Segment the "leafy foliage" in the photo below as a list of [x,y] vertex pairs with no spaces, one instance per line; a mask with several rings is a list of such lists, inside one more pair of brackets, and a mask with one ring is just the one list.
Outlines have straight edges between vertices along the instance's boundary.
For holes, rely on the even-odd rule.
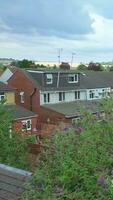
[[90,62],[87,68],[89,70],[98,71],[102,71],[103,69],[102,65],[99,63]]
[[86,65],[81,63],[81,64],[78,65],[77,70],[87,70],[87,66]]
[[15,66],[21,68],[28,68],[35,67],[35,65],[33,61],[25,59],[24,59],[20,61],[14,61],[10,64],[13,66]]
[[17,167],[19,168],[28,169],[27,150],[27,144],[26,140],[23,139],[19,133],[12,131],[11,133],[12,117],[12,112],[8,111],[4,105],[0,104],[0,163],[2,163]]
[[37,200],[35,199],[42,200],[81,200],[113,200],[113,99],[102,101],[101,105],[105,112],[105,113],[96,117],[90,113],[84,111],[85,118],[82,119],[79,123],[82,127],[80,132],[74,128],[70,131],[64,132],[63,133],[59,132],[54,135],[51,139],[47,141],[49,148],[43,151],[39,159],[36,171],[31,181],[27,186],[27,192],[23,194],[22,200]]

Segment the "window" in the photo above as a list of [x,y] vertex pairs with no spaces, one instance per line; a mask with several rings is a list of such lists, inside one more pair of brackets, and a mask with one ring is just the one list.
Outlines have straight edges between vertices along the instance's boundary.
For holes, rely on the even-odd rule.
[[4,102],[5,98],[5,96],[4,92],[0,92],[0,102]]
[[65,92],[59,92],[59,101],[65,101]]
[[75,91],[75,99],[80,99],[80,91]]
[[78,74],[69,74],[68,77],[68,83],[77,83],[78,81]]
[[24,92],[20,92],[20,99],[21,103],[24,103],[25,97]]
[[105,89],[102,89],[102,96],[103,98],[107,96],[107,93]]
[[22,122],[22,130],[27,131],[27,130],[31,130],[31,120],[25,120],[23,121]]
[[49,103],[50,101],[50,93],[44,93],[44,103]]
[[80,122],[81,118],[82,117],[77,117],[72,119],[72,124],[75,124]]
[[93,99],[95,95],[94,90],[90,90],[89,93],[89,98],[92,99]]
[[53,82],[53,78],[52,74],[47,74],[46,77],[46,83],[48,84],[52,84]]

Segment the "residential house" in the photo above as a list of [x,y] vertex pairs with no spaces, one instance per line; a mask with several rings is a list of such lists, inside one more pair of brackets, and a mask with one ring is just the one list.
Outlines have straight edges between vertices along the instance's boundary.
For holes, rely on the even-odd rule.
[[1,82],[0,83],[0,100],[1,104],[3,101],[4,103],[5,108],[11,112],[11,114],[13,122],[12,127],[17,130],[18,129],[23,131],[27,133],[32,133],[37,131],[38,121],[38,116],[37,114],[32,112],[33,111],[28,110],[25,108],[15,104],[15,97],[16,89],[8,85]]
[[[80,104],[84,104],[86,107],[86,104],[94,104],[95,106],[95,101],[108,96],[111,91],[112,85],[113,87],[113,82],[112,73],[100,72],[94,72],[90,71],[82,72],[75,70],[33,70],[31,69],[25,70],[17,69],[9,79],[8,82],[9,85],[17,88],[16,97],[16,103],[30,110],[39,114],[39,120],[42,122],[58,122],[63,121],[68,122],[79,115],[77,111]],[[64,106],[67,110],[65,114],[62,109]],[[92,99],[91,103],[88,102]],[[73,113],[70,111],[73,110]]]
[[5,200],[16,200],[20,199],[20,198],[22,194],[25,190],[25,183],[31,178],[32,174],[33,173],[23,170],[19,169],[2,164],[0,164],[0,199]]

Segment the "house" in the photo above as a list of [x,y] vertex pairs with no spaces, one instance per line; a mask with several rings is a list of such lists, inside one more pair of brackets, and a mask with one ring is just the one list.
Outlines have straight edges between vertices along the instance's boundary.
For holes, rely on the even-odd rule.
[[[83,101],[81,103],[89,104],[88,100],[96,100],[100,99],[109,95],[113,81],[107,82],[109,80],[109,76],[101,73],[91,72],[82,72],[75,70],[46,70],[48,69],[42,70],[34,70],[30,69],[26,70],[19,69],[14,72],[12,76],[7,80],[9,85],[17,88],[16,96],[16,104],[21,106],[34,112],[39,114],[39,122],[52,122],[69,121],[66,116],[62,109],[57,109],[53,109],[56,107],[63,108],[64,106],[68,106],[68,110],[72,110],[71,106],[75,108],[74,110],[73,117],[75,117],[77,113],[78,106],[77,102]],[[70,112],[70,119],[72,119],[72,116]],[[95,105],[94,101],[91,102]]]
[[7,200],[18,200],[21,196],[22,194],[25,190],[25,185],[24,187],[25,182],[27,182],[30,178],[32,175],[32,173],[24,170],[19,169],[2,164],[0,164],[0,199]]
[[16,89],[8,85],[1,82],[0,83],[0,102],[4,102],[4,105],[1,106],[3,106],[8,110],[12,113],[11,114],[13,122],[12,127],[17,130],[18,129],[23,131],[24,132],[29,133],[33,133],[37,131],[38,121],[38,116],[37,114],[32,112],[33,111],[28,110],[23,107],[19,106],[15,104],[15,97]]

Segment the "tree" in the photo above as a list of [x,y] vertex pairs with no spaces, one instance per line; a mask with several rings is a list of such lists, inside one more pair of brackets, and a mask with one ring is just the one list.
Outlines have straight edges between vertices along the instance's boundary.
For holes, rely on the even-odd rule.
[[65,62],[62,62],[59,67],[61,69],[65,70],[69,70],[70,68],[70,67],[69,63]]
[[98,71],[102,71],[103,69],[102,65],[100,63],[96,63],[90,62],[87,68],[89,70]]
[[81,64],[78,65],[77,70],[87,70],[87,66],[86,65],[81,63]]
[[35,63],[33,61],[25,59],[24,59],[20,61],[14,61],[10,64],[13,66],[15,66],[21,68],[32,68],[36,67]]
[[6,164],[20,168],[27,169],[29,169],[28,159],[28,155],[27,144],[26,140],[22,138],[20,133],[12,130],[11,132],[12,118],[12,111],[7,110],[7,109],[4,104],[0,104],[0,163],[2,163]]
[[96,118],[95,116],[85,110],[84,109],[82,114],[86,117],[81,120],[82,128],[80,132],[74,128],[70,131],[59,132],[55,134],[53,138],[48,141],[48,148],[42,152],[39,159],[36,171],[33,177],[27,186],[27,191],[23,194],[22,200],[30,200],[30,199],[34,200],[38,199],[39,200],[76,200],[102,200],[106,199],[113,200],[113,122],[113,108],[113,99],[110,100],[103,100],[101,103],[101,108],[105,110],[105,115],[101,115]]

